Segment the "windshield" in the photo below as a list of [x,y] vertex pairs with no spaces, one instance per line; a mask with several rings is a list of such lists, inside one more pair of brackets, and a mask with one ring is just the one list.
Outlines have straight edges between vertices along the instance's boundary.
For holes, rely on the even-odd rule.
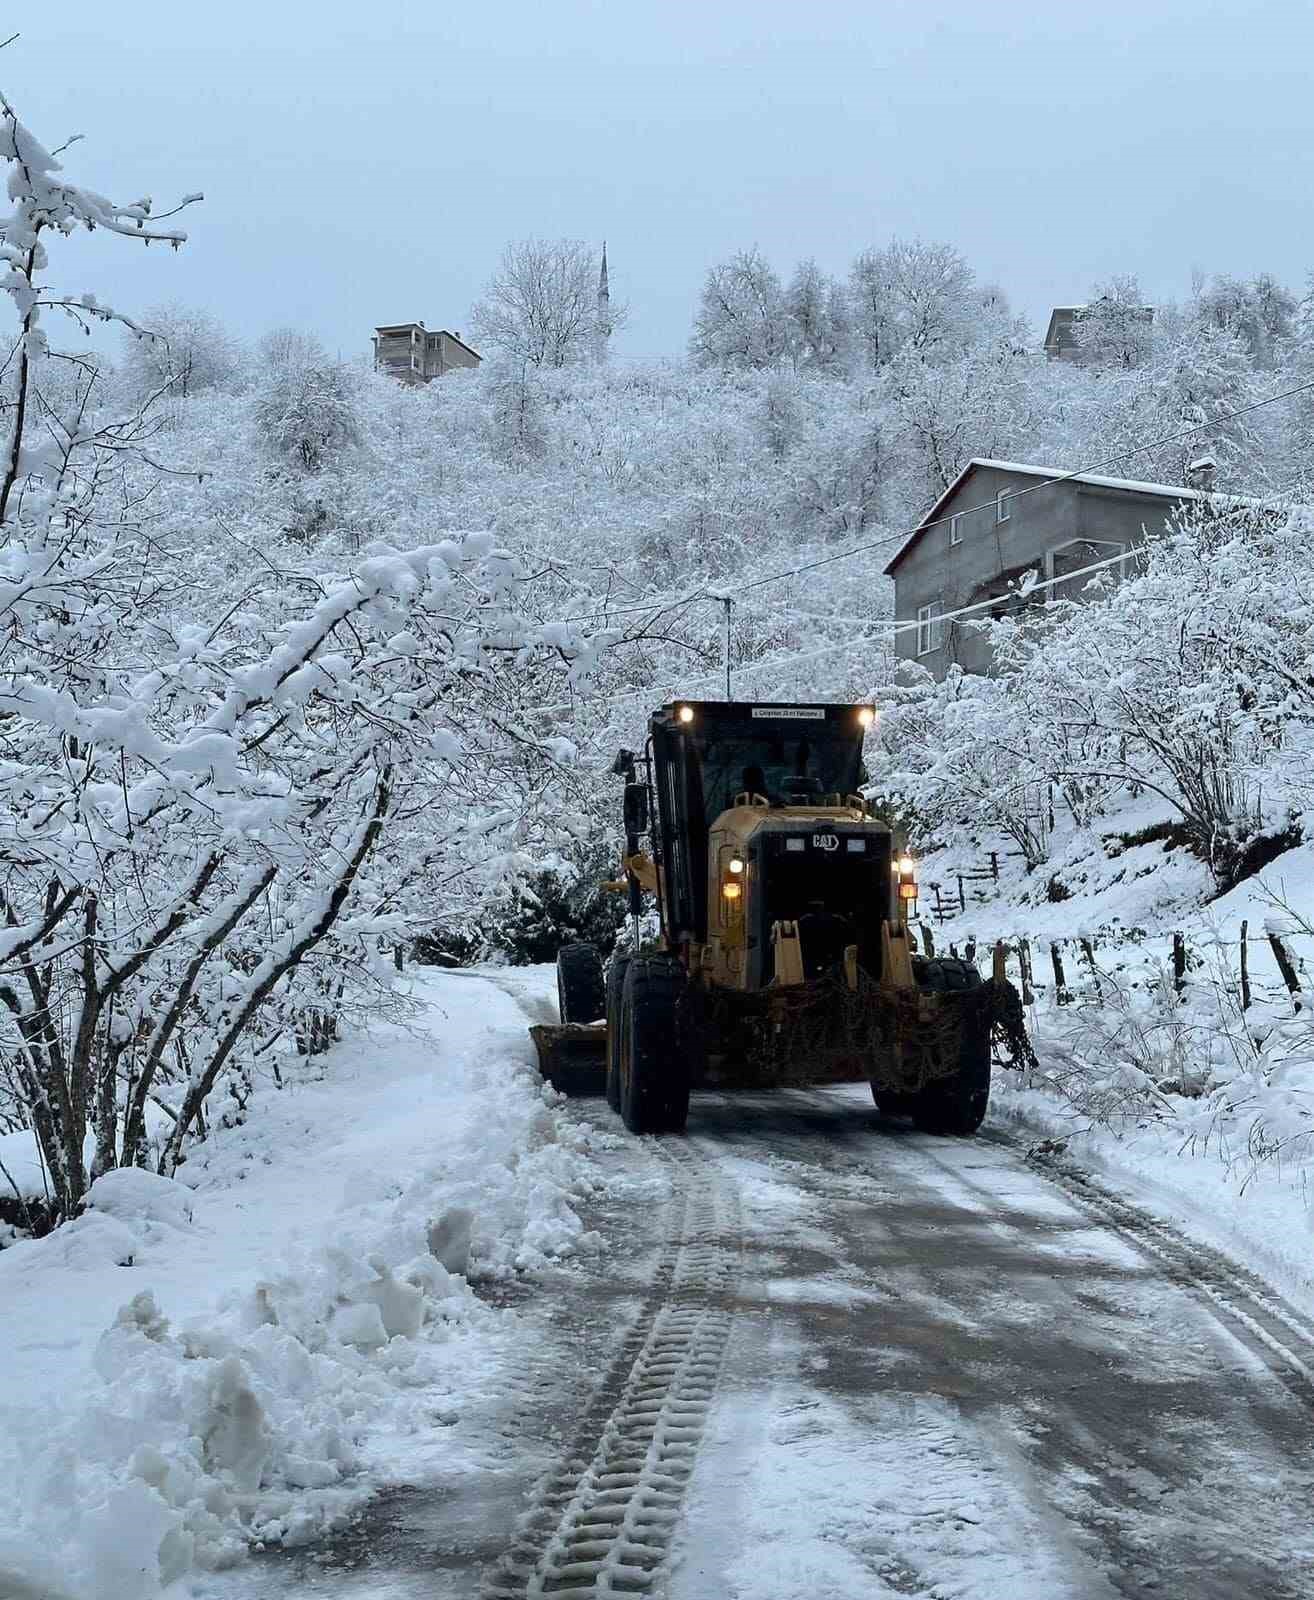
[[733,804],[736,795],[745,791],[763,795],[774,805],[814,796],[857,792],[860,777],[861,737],[821,725],[814,729],[756,729],[742,733],[719,729],[709,740],[694,735],[692,742],[700,760],[705,817],[709,822]]

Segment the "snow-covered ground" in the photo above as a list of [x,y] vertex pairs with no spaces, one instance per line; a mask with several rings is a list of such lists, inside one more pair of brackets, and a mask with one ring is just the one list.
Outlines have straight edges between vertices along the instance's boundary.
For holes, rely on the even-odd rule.
[[[981,867],[990,848],[1000,848],[1000,883],[965,885],[985,895],[960,916],[931,926],[938,954],[977,941],[977,960],[987,969],[994,939],[1031,941],[1035,1002],[1028,1019],[1045,1081],[1065,1083],[1075,1100],[1004,1073],[996,1077],[991,1116],[999,1123],[1065,1145],[1065,1157],[1122,1186],[1190,1234],[1225,1251],[1305,1303],[1314,1303],[1314,1184],[1314,1039],[1308,1023],[1309,1000],[1296,1012],[1267,941],[1268,929],[1279,931],[1307,991],[1314,983],[1314,844],[1290,849],[1225,895],[1211,900],[1209,873],[1198,860],[1160,840],[1127,845],[1124,840],[1166,818],[1162,807],[1125,807],[1095,830],[1074,831],[1057,840],[1052,860],[1029,874],[998,840],[960,841],[925,858],[922,881],[953,885],[959,869]],[[1174,931],[1184,934],[1191,961],[1177,1032],[1149,1014],[1149,990],[1167,985]],[[1081,1034],[1082,1018],[1099,1010],[1100,996],[1078,941],[1089,939],[1106,989],[1126,1010],[1103,1020],[1110,1042],[1097,1063]],[[1216,1087],[1198,1097],[1145,1095],[1148,1080],[1210,1065]],[[1080,1102],[1101,1069],[1114,1089],[1118,1070],[1125,1070],[1125,1111],[1101,1120]],[[1259,1159],[1252,1138],[1258,1117],[1289,1135],[1286,1149]],[[1049,942],[1058,941],[1067,981],[1079,1004],[1057,1008]],[[1244,924],[1253,1004],[1240,1012],[1240,942]],[[1283,1058],[1257,1050],[1246,1060],[1245,1036],[1277,1041],[1286,1032]],[[1239,1050],[1221,1039],[1219,1022],[1231,1028]],[[1067,898],[1051,899],[1049,880],[1061,883]],[[1010,956],[1009,973],[1018,982],[1017,962]]]
[[[0,1600],[142,1600],[160,1594],[283,1595],[305,1582],[268,1566],[216,1580],[206,1570],[241,1562],[250,1540],[311,1541],[386,1485],[424,1485],[485,1471],[460,1423],[503,1403],[524,1363],[529,1322],[499,1305],[512,1283],[527,1284],[579,1261],[582,1285],[625,1277],[634,1243],[588,1233],[580,1203],[661,1233],[652,1147],[609,1139],[605,1107],[569,1107],[539,1084],[525,1027],[554,1014],[548,968],[425,974],[414,982],[423,1013],[411,1029],[390,1028],[339,1045],[308,1080],[264,1091],[245,1126],[215,1134],[184,1169],[185,1185],[127,1172],[103,1181],[87,1214],[49,1238],[0,1251],[0,1497]],[[856,1269],[834,1270],[832,1232],[790,1188],[812,1159],[857,1240],[884,1238],[883,1214],[935,1154],[870,1126],[870,1102],[856,1089],[836,1092],[835,1151],[805,1122],[781,1145],[768,1107],[694,1106],[691,1148],[738,1190],[765,1243],[785,1252],[747,1297],[726,1372],[754,1370],[768,1338],[781,1372],[752,1404],[731,1380],[688,1500],[673,1592],[695,1595],[706,1572],[736,1570],[742,1594],[906,1592],[897,1550],[917,1546],[939,1575],[975,1595],[999,1593],[1027,1545],[1030,1513],[987,1452],[976,1459],[940,1398],[873,1400],[861,1416],[811,1381],[830,1357],[790,1343],[790,1307],[804,1306],[841,1348],[880,1337],[888,1290]],[[1251,1175],[1159,1123],[1082,1131],[1054,1096],[1000,1082],[991,1123],[1017,1134],[1066,1138],[1066,1159],[1254,1271],[1314,1315],[1310,1206],[1299,1171],[1270,1165]],[[985,1214],[1013,1188],[1040,1193],[998,1150],[948,1141],[942,1156],[963,1177],[998,1170],[972,1205]],[[910,1441],[929,1453],[916,1468],[926,1504],[882,1500],[879,1484],[907,1480]],[[641,1291],[641,1271],[603,1321],[618,1338]],[[845,1473],[866,1477],[821,1515],[817,1486]],[[751,1515],[731,1529],[718,1509],[751,1489]],[[594,1370],[586,1362],[574,1398],[562,1389],[557,1409],[580,1407]],[[1027,1571],[1037,1593],[1053,1578],[1036,1549]],[[435,1592],[475,1593],[475,1566]],[[900,1304],[920,1305],[917,1271],[907,1268]],[[962,1498],[969,1490],[995,1507],[993,1524]]]
[[543,982],[532,972],[486,981],[472,974],[422,974],[413,987],[425,1010],[410,1030],[385,1029],[334,1048],[316,1079],[262,1092],[245,1126],[218,1133],[190,1160],[179,1184],[138,1171],[112,1173],[95,1187],[87,1214],[48,1237],[0,1251],[0,1596],[82,1600],[145,1600],[189,1572],[240,1560],[250,1538],[306,1539],[368,1497],[381,1482],[422,1482],[470,1393],[497,1385],[516,1359],[499,1310],[476,1295],[470,1283],[533,1273],[548,1261],[599,1249],[574,1209],[595,1183],[587,1130],[538,1079],[526,1026],[543,1015]]
[[1274,1346],[1262,1338],[1267,1295],[1220,1259],[1133,1215],[1121,1202],[1091,1211],[1080,1201],[1084,1183],[1024,1157],[1012,1139],[935,1140],[898,1125],[875,1126],[861,1088],[776,1097],[707,1097],[690,1120],[690,1142],[743,1196],[744,1244],[734,1331],[688,1497],[670,1591],[673,1600],[940,1597],[958,1600],[1110,1600],[1132,1594],[1299,1600],[1314,1577],[1303,1511],[1310,1489],[1306,1366],[1314,1352],[1310,1319],[1273,1320]]

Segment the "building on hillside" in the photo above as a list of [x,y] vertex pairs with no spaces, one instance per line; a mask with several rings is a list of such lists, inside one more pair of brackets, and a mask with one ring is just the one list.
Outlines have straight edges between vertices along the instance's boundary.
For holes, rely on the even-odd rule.
[[[898,656],[918,661],[940,679],[955,662],[967,671],[988,672],[992,663],[988,631],[971,623],[1020,614],[1025,606],[1028,573],[1035,581],[1073,579],[1039,590],[1037,598],[1077,598],[1094,575],[1085,570],[1104,562],[1102,570],[1120,576],[1129,570],[1147,536],[1168,529],[1180,507],[1189,502],[1255,503],[1210,493],[1207,488],[1162,485],[1082,473],[1067,477],[1058,469],[979,458],[971,460],[901,546],[884,571],[895,581],[895,619],[908,625],[894,636]],[[1212,457],[1196,463],[1200,483],[1212,483]],[[947,619],[946,614],[979,605],[969,618]]]
[[1079,353],[1079,347],[1073,332],[1074,321],[1085,306],[1058,306],[1052,311],[1044,341],[1044,349],[1049,360],[1060,359],[1075,360]]
[[[1084,305],[1058,306],[1052,310],[1044,341],[1044,349],[1048,359],[1074,361],[1081,359],[1079,327],[1083,317],[1092,307]],[[1146,305],[1133,306],[1114,301],[1112,305],[1113,314],[1124,318],[1124,325],[1151,324],[1154,318],[1154,307]],[[1103,297],[1095,305],[1102,306],[1110,304],[1108,297]]]
[[426,383],[453,370],[476,368],[482,359],[478,353],[462,341],[460,334],[445,330],[429,331],[422,322],[376,326],[373,340],[375,368],[408,383]]

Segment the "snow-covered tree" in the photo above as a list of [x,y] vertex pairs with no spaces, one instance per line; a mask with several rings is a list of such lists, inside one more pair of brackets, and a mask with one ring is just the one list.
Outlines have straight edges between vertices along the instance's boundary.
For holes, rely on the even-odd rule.
[[1239,341],[1245,348],[1250,360],[1260,367],[1273,367],[1294,331],[1298,306],[1296,297],[1270,274],[1261,274],[1248,281],[1221,273],[1200,286],[1193,300],[1193,314],[1204,324]]
[[895,240],[883,248],[865,251],[856,258],[850,274],[850,295],[855,335],[871,366],[882,368],[906,349],[924,361],[958,355],[974,339],[983,311],[972,271],[960,253],[950,244]]
[[[506,245],[499,266],[470,314],[474,333],[484,346],[515,361],[543,368],[562,368],[591,358],[597,346],[597,267],[585,243],[569,239],[547,240],[528,238]],[[612,300],[608,309],[609,333],[625,321],[626,309]]]
[[321,350],[289,347],[283,360],[269,364],[258,374],[254,392],[254,420],[262,438],[281,456],[307,474],[318,473],[327,458],[357,442],[360,430],[355,410],[355,382],[344,364],[329,360]]
[[783,301],[789,357],[795,370],[831,371],[842,365],[847,357],[851,333],[847,302],[842,286],[830,281],[821,273],[814,260],[800,262],[784,292]]
[[[136,421],[94,421],[84,385],[76,417],[59,417],[41,384],[49,353],[41,315],[55,306],[81,318],[89,306],[46,290],[45,240],[83,227],[180,244],[184,235],[152,226],[146,206],[120,207],[61,178],[58,165],[6,107],[0,146],[10,165],[11,213],[0,221],[0,242],[18,315],[17,368],[0,479],[0,805],[9,821],[0,844],[0,1086],[35,1131],[61,1216],[70,1214],[97,1172],[148,1158],[148,1106],[164,1106],[169,1122],[153,1157],[166,1172],[179,1165],[221,1086],[241,1105],[256,1062],[282,1042],[313,1048],[366,991],[380,992],[380,948],[431,919],[442,873],[479,871],[498,850],[534,840],[533,809],[567,747],[525,718],[529,698],[560,698],[571,686],[579,636],[538,609],[547,575],[528,569],[490,534],[460,535],[407,548],[377,543],[343,573],[321,577],[280,567],[266,548],[250,548],[245,568],[195,581],[209,553],[163,539],[122,476],[150,485],[163,469],[137,446]],[[301,434],[280,437],[271,420],[271,448],[301,450]]]
[[209,388],[232,390],[241,386],[246,372],[246,357],[239,344],[214,316],[202,310],[175,302],[151,308],[143,319],[143,330],[125,334],[122,367],[124,376],[141,398],[162,393],[184,398]]
[[710,368],[755,370],[773,367],[785,356],[789,343],[784,294],[778,277],[757,247],[735,253],[730,260],[708,269],[690,342],[690,355],[697,365]]
[[1092,368],[1123,370],[1144,366],[1153,354],[1155,333],[1153,309],[1145,304],[1137,278],[1132,275],[1120,275],[1095,288],[1088,303],[1081,308],[1074,321],[1073,334],[1080,362]]

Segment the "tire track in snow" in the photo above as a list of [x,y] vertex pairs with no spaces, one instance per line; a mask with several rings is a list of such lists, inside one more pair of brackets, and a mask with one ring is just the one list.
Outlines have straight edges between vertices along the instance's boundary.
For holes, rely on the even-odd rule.
[[[1095,1222],[1164,1266],[1169,1281],[1203,1301],[1217,1321],[1236,1339],[1254,1353],[1295,1397],[1314,1410],[1314,1321],[1286,1301],[1259,1277],[1214,1248],[1189,1240],[1170,1225],[1125,1200],[1070,1163],[1029,1157],[1025,1144],[991,1130],[980,1136],[983,1141],[1024,1159],[1029,1169],[1044,1178]],[[957,1171],[953,1175],[969,1187],[978,1188]]]
[[639,1315],[584,1414],[570,1446],[540,1486],[512,1544],[482,1586],[484,1600],[554,1595],[561,1598],[647,1592],[666,1562],[724,1355],[731,1325],[731,1301],[740,1247],[740,1209],[733,1185],[688,1145],[665,1141],[654,1148],[669,1162],[675,1180],[664,1248]]

